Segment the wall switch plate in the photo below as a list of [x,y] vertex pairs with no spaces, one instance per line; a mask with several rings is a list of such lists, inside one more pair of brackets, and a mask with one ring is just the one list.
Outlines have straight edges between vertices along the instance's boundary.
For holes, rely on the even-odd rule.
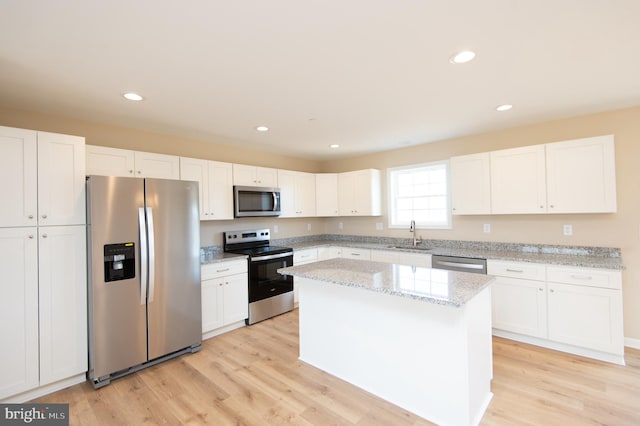
[[568,224],[563,226],[563,235],[567,236],[571,236],[573,233],[572,225]]
[[376,225],[376,230],[383,230],[383,223],[379,222],[377,222]]
[[342,230],[343,228],[343,222],[339,222],[338,225],[338,229]]
[[489,224],[484,224],[483,227],[483,232],[486,233],[490,233],[491,231],[491,225]]
[[273,231],[274,233],[278,233],[279,232],[279,228],[278,225],[274,225],[273,227]]
[[312,227],[313,226],[309,223],[308,225],[307,223],[307,230],[310,231],[311,231]]

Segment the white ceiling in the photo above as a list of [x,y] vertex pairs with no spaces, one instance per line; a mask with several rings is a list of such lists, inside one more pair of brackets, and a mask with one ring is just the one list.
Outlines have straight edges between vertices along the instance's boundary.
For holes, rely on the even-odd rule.
[[[225,0],[82,0],[1,0],[0,5],[0,106],[48,113],[200,139],[236,144],[305,158],[326,159],[401,147],[536,122],[640,104],[640,0]],[[449,56],[463,48],[476,51],[476,60],[462,66],[449,63]],[[122,99],[121,93],[136,91],[147,98],[138,104]],[[499,113],[494,108],[506,102],[515,105],[511,111]],[[269,125],[269,133],[255,132],[256,125]],[[334,143],[342,145],[337,151],[327,147]]]

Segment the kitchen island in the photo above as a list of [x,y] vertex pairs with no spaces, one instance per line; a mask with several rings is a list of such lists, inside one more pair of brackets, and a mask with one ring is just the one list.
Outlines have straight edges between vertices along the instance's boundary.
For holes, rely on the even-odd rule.
[[280,273],[294,276],[299,287],[300,359],[435,423],[450,425],[474,425],[479,423],[492,397],[490,386],[492,375],[491,311],[490,276],[350,259],[334,259],[281,269]]

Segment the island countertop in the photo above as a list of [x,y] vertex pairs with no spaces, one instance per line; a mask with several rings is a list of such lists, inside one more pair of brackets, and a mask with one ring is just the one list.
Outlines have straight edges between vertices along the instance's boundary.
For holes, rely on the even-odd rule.
[[308,264],[278,269],[279,274],[310,279],[340,285],[360,288],[367,290],[438,304],[460,307],[470,300],[487,287],[494,278],[488,275],[476,274],[393,264],[372,261],[337,258]]

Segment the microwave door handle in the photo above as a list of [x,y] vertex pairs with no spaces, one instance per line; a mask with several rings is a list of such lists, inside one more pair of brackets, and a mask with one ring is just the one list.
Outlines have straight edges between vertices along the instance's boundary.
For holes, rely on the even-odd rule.
[[274,207],[273,206],[273,211],[277,211],[278,209],[278,201],[277,194],[274,190],[274,192],[272,192],[273,199],[273,203]]

